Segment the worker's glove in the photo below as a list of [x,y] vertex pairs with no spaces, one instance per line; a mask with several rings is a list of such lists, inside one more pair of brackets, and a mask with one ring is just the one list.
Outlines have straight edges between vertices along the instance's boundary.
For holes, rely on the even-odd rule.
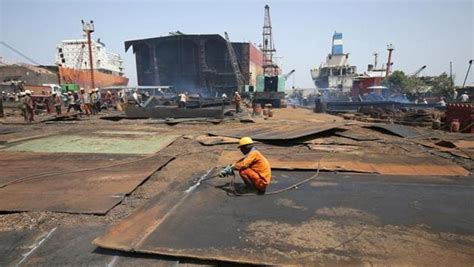
[[230,165],[226,166],[219,174],[219,177],[225,177],[233,174],[234,171],[232,165]]

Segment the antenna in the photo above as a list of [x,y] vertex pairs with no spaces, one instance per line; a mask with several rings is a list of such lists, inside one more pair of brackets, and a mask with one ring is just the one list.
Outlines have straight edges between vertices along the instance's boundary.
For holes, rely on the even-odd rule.
[[378,53],[376,52],[373,54],[374,58],[374,69],[378,68],[377,67],[377,63],[379,63],[377,61],[378,57]]

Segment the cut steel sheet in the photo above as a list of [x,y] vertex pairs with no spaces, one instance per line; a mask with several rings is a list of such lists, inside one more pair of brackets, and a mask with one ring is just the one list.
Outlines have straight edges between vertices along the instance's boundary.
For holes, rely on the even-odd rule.
[[144,109],[146,108],[137,107],[130,104],[125,110],[125,115],[129,118],[160,118],[164,119],[169,118],[207,118],[224,119],[224,112],[223,107],[211,108],[206,108],[184,109],[176,107],[160,106]]
[[239,143],[239,139],[235,138],[226,137],[212,136],[203,135],[196,137],[196,141],[197,141],[201,144],[207,146],[217,145],[228,144],[237,144]]
[[[396,258],[398,263],[417,263],[422,265],[442,261],[456,261],[459,265],[470,264],[474,259],[474,250],[470,242],[474,241],[474,226],[471,222],[474,217],[474,188],[469,180],[455,186],[426,178],[419,182],[407,182],[406,178],[393,176],[354,175],[320,173],[317,179],[279,194],[258,196],[238,197],[229,196],[222,188],[229,180],[213,179],[202,182],[192,190],[168,190],[168,195],[157,196],[129,217],[111,228],[92,242],[98,246],[110,249],[241,263],[314,266],[319,265],[356,265],[362,261],[376,262],[381,265],[391,265],[390,260]],[[276,171],[267,192],[283,189],[312,176],[315,172]],[[242,186],[239,177],[236,186]],[[418,240],[414,244],[405,240]],[[387,242],[387,240],[401,240],[398,242]]]
[[400,137],[408,138],[412,138],[424,135],[425,133],[418,129],[413,127],[401,125],[399,124],[392,124],[376,123],[378,124],[373,124],[365,127],[378,130],[387,131],[391,133]]
[[223,131],[209,133],[210,135],[219,136],[225,136],[237,138],[248,136],[255,140],[262,141],[290,140],[307,137],[333,130],[339,129],[343,124],[333,123],[328,124],[312,123],[291,123],[283,124],[279,124],[259,125],[236,129],[231,129]]
[[348,131],[338,132],[334,134],[337,136],[342,137],[357,141],[373,141],[380,140],[380,138],[373,136],[369,135],[371,134],[357,132],[350,130],[346,130]]
[[142,156],[99,154],[74,154],[2,152],[0,156],[0,211],[8,212],[17,211],[51,211],[71,213],[100,214],[105,214],[152,174],[170,161],[172,157],[155,155],[146,157]]
[[[408,155],[386,154],[378,152],[362,153],[358,152],[352,153],[348,152],[344,153],[305,153],[289,154],[282,150],[280,152],[264,153],[270,163],[272,169],[297,170],[315,170],[319,169],[327,171],[340,171],[370,173],[375,173],[387,175],[429,175],[452,176],[469,176],[469,171],[448,160],[424,154],[418,155]],[[221,166],[225,166],[234,162],[242,158],[242,154],[237,151],[223,151],[218,163]]]
[[115,153],[120,154],[153,154],[173,143],[180,135],[151,135],[135,137],[131,136],[109,136],[105,138],[101,137],[93,136],[67,135],[59,135],[24,141],[24,142],[14,145],[5,149],[5,151],[45,152],[74,153],[100,153],[111,154]]

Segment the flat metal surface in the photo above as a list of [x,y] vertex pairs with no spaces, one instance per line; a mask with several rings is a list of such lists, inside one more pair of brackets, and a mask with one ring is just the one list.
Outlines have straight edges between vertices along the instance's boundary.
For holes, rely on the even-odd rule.
[[219,145],[230,144],[238,144],[240,139],[227,137],[213,136],[201,135],[195,138],[196,142],[197,141],[201,144],[207,146]]
[[378,130],[387,131],[391,133],[400,137],[409,138],[411,138],[423,135],[424,131],[423,133],[421,130],[414,127],[406,126],[398,124],[392,124],[376,123],[378,124],[373,124],[369,126],[366,127]]
[[87,226],[61,227],[43,230],[24,230],[0,232],[0,266],[157,266],[169,267],[182,265],[187,266],[216,266],[202,261],[195,261],[155,255],[148,255],[137,253],[131,253],[101,249],[91,244],[91,241],[105,230],[105,225],[99,226]]
[[211,132],[208,134],[216,136],[224,136],[237,138],[241,138],[247,136],[251,137],[253,140],[262,141],[292,140],[300,138],[309,137],[326,132],[337,129],[343,125],[339,123],[329,123],[325,124],[317,123],[280,123],[278,124],[252,125],[236,129],[231,129],[223,131]]
[[205,118],[203,117],[209,118],[222,119],[224,116],[224,111],[222,107],[210,108],[192,108],[194,109],[186,108],[186,109],[174,107],[165,107],[167,106],[160,107],[146,108],[138,107],[133,105],[129,105],[125,110],[125,115],[129,118],[160,118],[164,119],[169,118]]
[[28,253],[34,245],[36,243],[44,236],[48,233],[40,230],[23,230],[21,231],[0,231],[0,266],[14,266],[19,262],[20,262],[24,255]]
[[108,136],[107,138],[90,136],[70,135],[63,135],[46,137],[22,142],[4,149],[4,151],[46,152],[71,153],[102,153],[109,154],[113,153],[124,154],[151,154],[155,153],[174,142],[180,135],[154,135],[138,135],[138,137],[128,137],[124,135],[120,136]]
[[0,126],[0,135],[12,133],[19,131],[17,128],[6,127]]
[[98,214],[103,215],[116,205],[121,202],[125,195],[130,193],[157,170],[168,163],[173,158],[159,155],[145,157],[107,154],[78,154],[1,152],[0,157],[0,167],[2,171],[0,177],[0,211],[8,212],[17,211],[51,211],[73,213]]
[[[452,176],[468,176],[471,174],[466,169],[448,160],[426,154],[409,155],[389,154],[378,152],[369,152],[365,153],[360,150],[354,152],[346,151],[343,153],[319,152],[313,152],[290,154],[283,149],[266,151],[262,149],[263,154],[268,160],[273,169],[296,170],[315,170],[319,169],[327,171],[339,171],[369,173],[375,173],[387,175],[429,175]],[[241,152],[237,151],[223,151],[218,162],[218,166],[225,166],[234,162],[243,157]]]
[[379,140],[381,139],[375,136],[371,136],[371,135],[366,133],[366,134],[363,133],[350,130],[346,130],[348,131],[343,131],[335,133],[336,136],[342,137],[350,139],[357,141],[372,141]]
[[[320,173],[318,179],[300,186],[296,189],[273,195],[238,197],[230,196],[222,189],[229,184],[227,179],[211,179],[189,188],[172,197],[157,196],[131,216],[108,230],[105,234],[94,240],[95,245],[112,249],[243,263],[262,264],[345,265],[349,264],[410,265],[470,265],[474,259],[474,195],[474,181],[467,179],[462,181],[448,180],[441,182],[436,177],[421,180],[416,177],[407,177]],[[274,179],[266,192],[284,188],[311,176],[315,172],[274,171]]]

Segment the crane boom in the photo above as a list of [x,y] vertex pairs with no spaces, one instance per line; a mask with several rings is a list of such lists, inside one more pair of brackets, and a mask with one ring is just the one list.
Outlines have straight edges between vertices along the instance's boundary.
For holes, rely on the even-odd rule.
[[295,69],[292,70],[286,74],[284,76],[285,79],[289,79],[287,78],[290,77],[295,71]]
[[410,76],[415,77],[428,66],[424,65],[421,67]]
[[469,59],[469,65],[465,78],[463,82],[462,88],[464,88],[469,74],[471,66],[473,62],[472,58],[470,61]]
[[224,32],[225,37],[229,55],[231,60],[232,67],[236,78],[238,89],[238,91],[241,90],[244,84],[244,80],[238,63],[236,55],[231,43],[227,32]]
[[22,57],[26,59],[32,63],[36,65],[41,65],[41,64],[35,61],[18,50],[4,42],[5,41],[0,41],[0,43]]

